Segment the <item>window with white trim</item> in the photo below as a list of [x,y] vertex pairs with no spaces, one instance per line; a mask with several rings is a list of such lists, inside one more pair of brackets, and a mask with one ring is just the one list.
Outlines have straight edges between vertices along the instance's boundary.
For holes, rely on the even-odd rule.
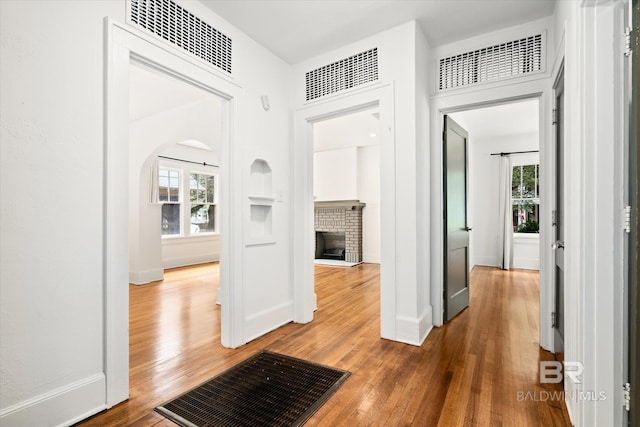
[[540,203],[539,192],[539,164],[528,164],[526,165],[518,165],[513,167],[512,182],[513,230],[517,233],[539,233],[539,207]]
[[160,166],[158,173],[158,202],[163,205],[161,210],[162,218],[162,237],[173,237],[180,236],[185,237],[217,233],[218,214],[217,207],[217,175],[209,174],[178,167]]
[[181,235],[181,217],[180,213],[181,209],[180,196],[180,171],[172,169],[159,169],[158,201],[162,204],[161,212],[162,212],[162,236],[173,235]]
[[190,211],[191,225],[190,230],[191,234],[208,233],[216,232],[216,201],[217,195],[215,183],[216,179],[214,175],[210,175],[199,173],[191,173],[189,181],[190,207]]

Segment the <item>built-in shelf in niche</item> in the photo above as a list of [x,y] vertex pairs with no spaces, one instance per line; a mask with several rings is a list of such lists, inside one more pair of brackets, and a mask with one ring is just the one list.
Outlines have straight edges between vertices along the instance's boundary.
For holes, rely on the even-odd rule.
[[273,193],[272,170],[268,162],[258,158],[253,161],[250,168],[249,191],[249,223],[247,245],[274,243],[273,236],[273,207],[275,200]]
[[250,202],[253,204],[271,205],[275,202],[275,198],[272,197],[260,196],[249,195]]
[[271,168],[265,159],[255,159],[250,168],[250,189],[249,194],[253,197],[273,197],[272,171]]
[[272,206],[252,204],[250,207],[250,232],[252,237],[267,237],[272,235]]

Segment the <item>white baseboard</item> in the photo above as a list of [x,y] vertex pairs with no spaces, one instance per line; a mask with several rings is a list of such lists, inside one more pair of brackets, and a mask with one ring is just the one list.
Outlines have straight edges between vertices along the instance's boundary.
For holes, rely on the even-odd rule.
[[248,342],[265,334],[274,330],[283,325],[293,321],[293,301],[289,301],[272,308],[271,308],[250,316],[246,319],[245,328],[245,333],[246,341]]
[[214,253],[207,254],[200,254],[184,257],[163,259],[163,268],[167,269],[193,265],[219,261],[219,255]]
[[497,261],[495,257],[480,256],[476,256],[474,259],[474,264],[478,266],[486,266],[497,267],[499,266],[496,261]]
[[12,427],[31,426],[68,426],[80,421],[106,408],[106,386],[104,373],[101,373],[78,381],[3,409],[0,412],[0,426]]
[[163,280],[164,276],[162,267],[157,269],[155,269],[144,271],[140,271],[136,272],[132,271],[129,272],[129,283],[136,285],[140,285],[149,283],[155,281]]
[[513,267],[517,269],[522,269],[539,270],[539,258],[514,258]]
[[430,332],[433,328],[432,315],[432,309],[429,305],[418,318],[413,318],[402,316],[398,316],[396,319],[396,341],[418,346],[422,344]]

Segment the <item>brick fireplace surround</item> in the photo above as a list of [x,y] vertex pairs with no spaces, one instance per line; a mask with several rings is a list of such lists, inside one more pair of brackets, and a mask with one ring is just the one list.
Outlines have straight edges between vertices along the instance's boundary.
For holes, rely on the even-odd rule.
[[345,233],[345,262],[357,263],[362,262],[362,209],[367,205],[356,200],[345,200],[343,201],[329,201],[315,202],[314,211],[314,224],[316,232],[320,232]]

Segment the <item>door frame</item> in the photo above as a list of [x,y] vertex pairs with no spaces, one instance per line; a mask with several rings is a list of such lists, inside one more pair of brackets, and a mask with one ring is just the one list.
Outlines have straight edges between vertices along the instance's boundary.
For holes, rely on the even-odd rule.
[[221,269],[220,290],[222,294],[221,327],[222,344],[226,347],[237,347],[243,343],[242,257],[238,255],[241,241],[233,236],[242,236],[242,224],[238,221],[231,223],[230,218],[241,217],[242,202],[232,194],[239,194],[241,181],[234,163],[239,157],[239,148],[233,144],[235,103],[240,87],[232,82],[228,77],[195,59],[127,25],[105,18],[104,83],[104,219],[103,285],[104,303],[104,373],[106,381],[105,404],[107,409],[129,397],[129,360],[128,233],[128,178],[127,167],[129,156],[129,69],[131,58],[144,62],[189,83],[194,84],[226,100],[228,105],[226,134],[221,146],[220,188],[221,202],[227,211],[220,224],[221,237],[220,254]]
[[396,257],[395,226],[395,143],[394,88],[393,83],[380,83],[348,94],[310,103],[296,110],[294,116],[293,175],[303,178],[293,181],[293,233],[296,237],[293,241],[294,322],[307,323],[313,320],[313,313],[317,306],[317,301],[314,289],[314,246],[313,157],[313,123],[357,111],[377,106],[380,112],[380,181],[380,283],[381,337],[391,339],[397,339],[396,316],[396,280],[395,261]]
[[[627,249],[627,284],[626,295],[628,299],[627,304],[627,354],[625,378],[630,383],[632,391],[629,406],[628,420],[630,427],[640,427],[640,394],[638,390],[640,383],[640,365],[637,361],[640,357],[640,269],[638,265],[640,258],[639,238],[640,232],[640,124],[638,118],[640,111],[640,61],[639,57],[640,51],[638,41],[640,37],[637,32],[631,42],[633,51],[628,58],[627,71],[629,76],[627,94],[630,98],[628,122],[628,146],[629,170],[627,204],[631,206],[630,219],[630,231],[628,235]],[[634,0],[629,2],[630,7],[628,21],[634,29],[640,27],[640,0]]]
[[[554,159],[550,142],[552,138],[551,113],[553,96],[548,76],[506,86],[493,86],[473,91],[467,90],[437,95],[431,98],[431,141],[441,141],[444,128],[443,116],[457,112],[489,106],[510,103],[530,99],[539,99],[539,137],[540,165],[546,165]],[[431,198],[431,298],[434,326],[443,326],[444,252],[444,237],[442,222],[444,200],[442,188],[443,180],[443,156],[441,143],[433,143],[431,147],[431,194],[435,196]],[[552,177],[548,168],[543,168],[540,217],[545,221],[541,224],[540,243],[540,297],[539,342],[542,347],[550,352],[553,348],[553,332],[551,326],[551,313],[553,309],[553,295],[552,282],[549,277],[552,263],[551,242],[551,187]]]

